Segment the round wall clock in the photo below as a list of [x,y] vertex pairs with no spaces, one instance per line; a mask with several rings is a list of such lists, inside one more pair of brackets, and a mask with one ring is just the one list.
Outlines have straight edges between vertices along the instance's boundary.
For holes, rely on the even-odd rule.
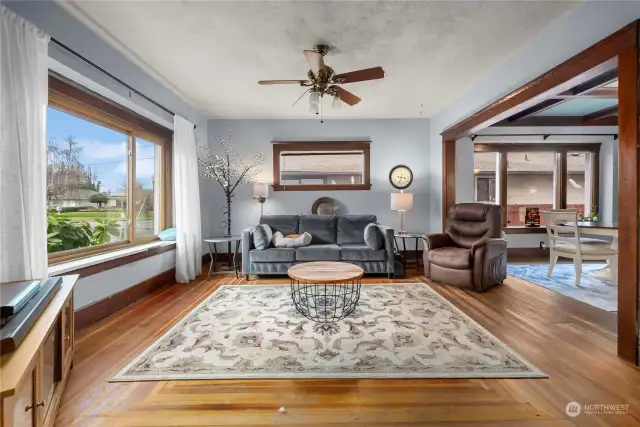
[[413,180],[413,174],[411,170],[408,166],[404,165],[397,165],[390,170],[389,176],[389,180],[392,186],[398,189],[402,190],[408,188],[411,184]]

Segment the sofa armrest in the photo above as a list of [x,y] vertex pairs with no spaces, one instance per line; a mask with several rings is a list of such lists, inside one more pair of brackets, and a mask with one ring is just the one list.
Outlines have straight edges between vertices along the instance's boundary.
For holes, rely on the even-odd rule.
[[382,233],[384,238],[384,248],[386,253],[387,271],[388,274],[393,274],[395,266],[395,241],[394,237],[395,233],[393,228],[379,224],[375,224]]
[[250,250],[254,248],[253,245],[253,226],[245,229],[241,231],[242,243],[242,271],[245,276],[251,274],[251,269]]
[[438,248],[447,247],[454,247],[456,246],[448,234],[444,233],[435,233],[437,234],[422,235],[424,246],[426,251]]

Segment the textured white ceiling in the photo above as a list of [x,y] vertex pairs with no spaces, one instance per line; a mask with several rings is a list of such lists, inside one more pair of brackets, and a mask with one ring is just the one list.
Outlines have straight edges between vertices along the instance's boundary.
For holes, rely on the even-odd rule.
[[107,1],[77,1],[66,5],[67,9],[107,41],[211,118],[310,118],[307,101],[290,106],[304,90],[298,86],[258,86],[256,82],[262,79],[303,79],[308,69],[302,51],[321,41],[337,48],[324,59],[338,73],[380,65],[386,70],[386,79],[350,84],[344,87],[364,99],[360,104],[337,111],[330,109],[330,99],[325,100],[325,118],[414,118],[435,113],[461,95],[484,75],[575,3],[567,1],[522,1],[362,2],[327,2]]

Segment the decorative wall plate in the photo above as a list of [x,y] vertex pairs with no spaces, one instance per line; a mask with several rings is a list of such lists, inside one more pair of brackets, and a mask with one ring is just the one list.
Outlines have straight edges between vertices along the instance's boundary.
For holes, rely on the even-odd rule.
[[332,198],[326,197],[321,197],[314,202],[311,210],[312,214],[323,215],[336,215],[339,209],[336,203]]

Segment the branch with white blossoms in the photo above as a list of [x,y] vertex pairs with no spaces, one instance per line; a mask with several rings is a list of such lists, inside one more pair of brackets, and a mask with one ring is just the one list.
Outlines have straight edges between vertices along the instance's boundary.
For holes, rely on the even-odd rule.
[[214,153],[206,147],[202,145],[198,147],[204,152],[204,156],[198,156],[198,164],[201,168],[201,176],[217,181],[221,186],[227,195],[232,195],[238,184],[253,183],[262,171],[261,166],[265,159],[263,155],[259,154],[246,163],[242,159],[235,149],[231,145],[231,132],[227,141],[219,135],[215,140],[222,150],[223,154]]

